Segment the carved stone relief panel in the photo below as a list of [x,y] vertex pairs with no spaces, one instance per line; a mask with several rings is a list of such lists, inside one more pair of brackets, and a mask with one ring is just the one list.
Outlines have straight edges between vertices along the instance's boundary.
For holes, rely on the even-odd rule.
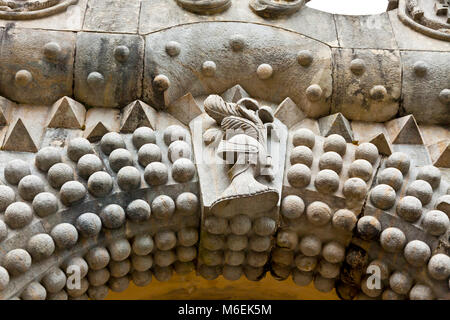
[[209,15],[213,14],[220,13],[228,9],[232,5],[232,0],[176,0],[177,4],[186,10],[198,14]]
[[450,36],[449,32],[450,28],[449,1],[445,0],[399,0],[398,11],[398,17],[404,24],[418,32],[422,33],[430,37],[446,41],[450,41]]
[[40,18],[59,13],[67,9],[68,6],[75,4],[79,1],[77,0],[9,0],[0,0],[0,19],[15,20],[20,20],[35,19]]
[[244,272],[248,278],[255,280],[265,273],[264,266],[268,261],[272,244],[272,240],[279,222],[279,204],[284,165],[284,158],[287,135],[286,127],[274,117],[269,107],[259,105],[257,101],[250,98],[243,98],[235,103],[224,101],[220,96],[210,95],[204,102],[205,113],[194,119],[190,124],[194,142],[194,149],[200,181],[203,209],[201,225],[204,230],[201,235],[199,254],[199,271],[202,276],[208,279],[216,277],[221,274],[228,279],[238,279]]

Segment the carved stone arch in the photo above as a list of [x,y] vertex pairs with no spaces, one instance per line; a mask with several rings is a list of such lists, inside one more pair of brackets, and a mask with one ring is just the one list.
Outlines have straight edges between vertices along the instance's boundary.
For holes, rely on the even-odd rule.
[[[374,16],[338,16],[303,8],[279,20],[266,19],[251,12],[247,1],[233,2],[233,6],[212,16],[188,13],[174,1],[126,2],[118,2],[112,23],[103,13],[107,2],[98,1],[81,15],[87,19],[76,27],[55,27],[50,18],[0,29],[1,44],[0,121],[0,299],[102,299],[111,291],[123,292],[131,281],[152,291],[151,277],[164,282],[177,272],[194,281],[220,279],[230,288],[267,294],[267,279],[280,280],[284,287],[268,284],[278,296],[303,297],[306,291],[344,299],[449,299],[449,200],[450,134],[448,128],[449,87],[448,42],[428,38],[403,25],[395,10]],[[78,267],[80,288],[71,288],[66,281]],[[255,280],[255,286],[231,281],[239,279]],[[207,294],[217,293],[217,288],[207,288]],[[74,13],[67,11],[56,17],[66,17]]]

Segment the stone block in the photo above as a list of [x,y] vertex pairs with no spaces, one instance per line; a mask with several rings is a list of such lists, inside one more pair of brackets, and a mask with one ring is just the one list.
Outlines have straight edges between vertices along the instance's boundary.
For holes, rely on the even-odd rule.
[[77,100],[90,106],[116,108],[122,108],[141,96],[142,88],[143,52],[144,45],[143,40],[140,36],[134,35],[128,35],[93,33],[83,33],[77,34],[77,52],[75,64],[75,81],[74,92]]
[[105,32],[118,33],[137,33],[141,1],[139,0],[126,1],[104,0],[89,0],[84,20],[83,31]]
[[12,28],[5,30],[1,46],[2,62],[0,69],[1,78],[0,85],[0,91],[2,95],[11,100],[21,103],[39,105],[50,105],[63,96],[72,96],[73,69],[75,50],[75,35],[69,32],[20,29]]
[[334,15],[336,22],[336,26],[340,47],[345,48],[385,49],[397,49],[397,44],[395,40],[390,22],[387,13],[383,13],[376,15],[363,15],[359,16],[343,15]]
[[415,118],[419,123],[432,124],[441,124],[446,125],[450,124],[450,115],[448,112],[450,105],[450,68],[448,62],[448,52],[401,51],[401,59],[403,72],[402,85],[403,114],[413,114]]
[[401,90],[401,72],[400,56],[397,51],[379,50],[337,49],[333,49],[334,64],[333,99],[332,112],[341,112],[347,119],[352,120],[383,122],[392,118],[398,113]]
[[[331,53],[329,47],[323,44],[296,34],[290,33],[271,27],[228,22],[220,23],[210,22],[176,27],[146,36],[146,50],[144,78],[144,101],[156,107],[165,108],[189,92],[195,97],[212,93],[221,93],[238,83],[253,97],[279,104],[288,96],[308,117],[317,117],[329,114],[331,91]],[[238,48],[230,43],[241,44]],[[204,55],[197,55],[199,49]],[[189,41],[193,38],[198,39],[194,42]]]

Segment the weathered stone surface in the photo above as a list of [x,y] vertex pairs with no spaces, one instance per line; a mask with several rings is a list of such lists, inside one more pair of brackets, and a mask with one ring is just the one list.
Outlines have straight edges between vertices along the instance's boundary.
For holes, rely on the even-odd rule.
[[126,2],[110,0],[89,0],[85,16],[83,27],[83,31],[105,32],[128,33],[137,33],[141,1],[139,0],[126,1]]
[[77,34],[77,52],[75,64],[75,96],[78,100],[91,106],[102,107],[123,107],[140,97],[142,88],[141,82],[142,78],[143,62],[143,40],[140,36],[134,35],[121,35],[90,33],[82,33]]
[[383,13],[378,15],[365,15],[359,16],[339,15],[335,15],[337,33],[340,47],[347,48],[387,49],[396,49],[397,45],[393,34],[391,25],[387,13]]
[[[233,1],[232,6],[222,13],[211,15],[199,15],[183,10],[175,1],[157,0],[146,1],[142,2],[139,31],[142,34],[146,34],[173,26],[195,22],[216,21],[233,21],[252,22],[262,24],[268,24],[288,29],[324,42],[330,45],[338,46],[338,43],[334,18],[332,14],[313,9],[308,7],[304,7],[287,17],[275,20],[267,20],[255,14],[250,10],[248,1]],[[317,29],[317,21],[321,21],[321,27]],[[152,19],[145,18],[152,15]],[[154,15],[155,11],[159,14]],[[170,25],[167,24],[170,20]]]
[[444,140],[450,140],[450,130],[445,126],[435,125],[431,125],[419,124],[419,128],[422,134],[423,139],[426,146],[437,143],[438,142]]
[[[330,49],[322,44],[295,34],[283,32],[281,39],[280,31],[271,27],[255,25],[243,25],[239,23],[202,23],[184,27],[177,27],[146,36],[146,58],[144,77],[144,100],[158,108],[166,107],[190,91],[193,96],[204,95],[212,92],[221,93],[239,82],[251,96],[280,104],[288,95],[310,118],[328,114],[331,94],[331,72]],[[195,54],[196,50],[202,50],[217,66],[214,77],[206,76],[200,72],[203,61],[199,55]],[[245,47],[242,52],[234,53],[228,42],[236,33],[245,38]],[[311,64],[305,67],[297,65],[298,52],[307,47],[313,57]],[[173,58],[165,52],[164,47],[170,40],[180,43],[181,53]],[[258,74],[257,68],[272,60],[270,77],[261,79]],[[195,42],[187,41],[188,37],[195,37],[199,40]],[[280,90],[272,91],[275,83]],[[257,41],[258,37],[265,38],[264,42]],[[287,44],[280,44],[280,39]],[[252,56],[246,55],[251,52]]]
[[398,51],[376,50],[367,50],[333,49],[334,64],[333,99],[332,112],[341,112],[348,120],[356,120],[382,122],[393,118],[398,112],[401,89],[401,72],[400,57]]
[[[281,224],[279,234],[286,232],[281,239],[277,238],[277,248],[272,251],[272,267],[274,272],[279,264],[286,265],[296,284],[302,286],[307,285],[314,279],[315,287],[323,291],[330,291],[336,280],[340,278],[341,266],[345,258],[345,249],[351,240],[352,231],[355,226],[363,205],[365,197],[380,161],[378,153],[373,145],[365,144],[358,147],[345,141],[344,137],[335,134],[326,138],[318,136],[308,130],[300,123],[290,130],[288,145],[281,211]],[[291,216],[294,207],[299,216]],[[308,151],[312,157],[308,159],[304,156]],[[289,242],[293,247],[286,247]],[[302,204],[294,205],[296,201]]]
[[450,115],[448,111],[450,106],[450,100],[440,97],[442,91],[450,88],[450,73],[448,61],[448,52],[431,52],[409,51],[401,51],[401,57],[403,70],[402,85],[403,114],[413,114],[416,119],[419,123],[438,124],[450,124]]
[[[174,272],[185,276],[193,271],[210,281],[221,275],[228,281],[243,277],[257,282],[270,271],[271,277],[281,281],[291,276],[294,284],[325,292],[336,292],[343,299],[450,299],[448,287],[449,268],[443,268],[450,259],[445,251],[449,246],[449,131],[446,111],[450,95],[446,62],[448,43],[430,38],[406,26],[389,13],[396,40],[384,14],[360,17],[336,16],[305,7],[282,18],[266,19],[253,12],[248,1],[208,0],[178,0],[193,7],[182,7],[174,0],[92,1],[84,18],[87,0],[81,0],[67,11],[37,20],[0,22],[2,64],[0,70],[0,146],[0,266],[0,299],[16,298],[79,299],[104,299],[110,291],[123,292],[131,280],[138,286],[146,286],[154,276],[158,281],[168,281]],[[59,38],[70,44],[69,57],[77,56],[75,73],[72,63],[58,65],[57,76],[48,73],[48,63],[58,63],[62,50]],[[65,287],[66,267],[75,264],[81,267],[82,283],[78,290]],[[371,289],[366,281],[370,267],[380,266],[383,289]],[[61,76],[76,74],[68,83],[76,94],[54,95],[63,84]],[[6,5],[53,6],[53,0],[26,1],[12,0]],[[422,15],[415,1],[408,1],[407,15],[417,19]],[[258,0],[258,4],[299,5],[296,1]],[[16,91],[10,91],[4,73],[12,73]],[[429,6],[436,1],[428,1],[421,23],[429,25]],[[28,90],[35,80],[37,70],[43,86]],[[44,29],[79,31],[84,20],[84,32],[78,34]],[[219,12],[208,11],[217,4],[224,4]],[[138,24],[147,41],[136,34]],[[199,8],[210,15],[191,13]]]
[[49,105],[64,96],[72,96],[73,69],[75,46],[75,35],[68,32],[33,30],[13,28],[5,30],[1,47],[2,63],[0,67],[1,80],[0,89],[1,94],[11,100],[22,103],[33,104]]
[[48,107],[43,107],[22,105],[20,106],[14,106],[11,111],[9,118],[9,126],[7,130],[2,149],[12,151],[35,152],[39,149],[47,121]]

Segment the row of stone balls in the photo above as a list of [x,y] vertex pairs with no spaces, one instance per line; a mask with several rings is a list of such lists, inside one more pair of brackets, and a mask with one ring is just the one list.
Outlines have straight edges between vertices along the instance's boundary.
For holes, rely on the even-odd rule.
[[285,217],[288,224],[292,224],[306,212],[306,219],[313,225],[319,227],[324,226],[331,222],[331,223],[334,228],[348,232],[351,232],[355,226],[357,221],[356,215],[351,211],[347,209],[341,209],[334,212],[325,202],[315,201],[306,206],[302,198],[296,195],[288,195],[282,199],[281,206],[281,213],[283,217]]
[[320,273],[308,272],[304,272],[297,269],[292,270],[292,279],[295,284],[299,286],[308,286],[312,281],[315,288],[319,291],[325,293],[329,292],[333,290],[335,285],[335,278],[327,278],[323,277]]
[[[127,289],[130,277],[137,286],[144,286],[150,283],[152,279],[152,274],[150,270],[155,262],[154,269],[158,270],[158,267],[166,267],[176,261],[169,262],[172,251],[162,250],[168,248],[174,236],[170,231],[164,231],[156,234],[153,241],[152,235],[142,234],[135,236],[131,243],[126,239],[115,240],[106,247],[100,246],[90,249],[83,258],[75,257],[68,260],[60,268],[54,267],[41,279],[40,283],[34,282],[28,285],[21,294],[21,299],[34,300],[40,300],[45,299],[56,300],[77,299],[81,298],[102,299],[106,297],[109,289],[118,292]],[[177,235],[179,246],[177,250],[178,264],[175,265],[175,270],[180,273],[188,273],[194,269],[193,261],[196,257],[197,251],[195,245],[198,239],[197,230],[190,228],[179,230]],[[73,288],[67,279],[75,268],[79,269],[81,282],[79,287]],[[155,276],[159,281],[168,280],[166,269],[161,272],[155,271]]]
[[[384,229],[379,236],[379,241],[384,251],[391,253],[398,253],[403,252],[404,259],[412,266],[418,268],[425,267],[428,263],[428,269],[429,275],[437,280],[444,280],[450,276],[450,258],[444,254],[439,254],[432,256],[432,252],[427,243],[419,240],[412,240],[408,242],[406,237],[401,229],[393,227]],[[382,229],[375,217],[367,216],[360,219],[358,223],[358,231],[366,241],[367,230]],[[376,232],[371,231],[369,232],[374,234]]]
[[275,233],[277,225],[275,220],[269,217],[259,217],[252,220],[248,215],[240,214],[227,219],[223,217],[218,217],[214,215],[211,215],[205,218],[204,225],[205,230],[212,235],[222,235],[231,234],[239,236],[243,236],[253,231],[254,234],[260,237],[269,237]]
[[[408,297],[412,300],[431,300],[435,298],[433,291],[429,286],[420,282],[416,282],[405,270],[398,271],[398,270],[391,271],[388,265],[384,261],[376,259],[372,261],[367,268],[367,272],[369,275],[363,278],[361,282],[361,290],[368,298],[380,298],[384,300],[403,300]],[[449,257],[443,254],[436,254],[431,258],[428,270],[429,274],[433,274],[437,271],[441,275],[442,270],[447,268],[447,278],[450,271],[450,266]],[[380,272],[380,287],[369,286],[369,283],[373,284],[370,279],[370,274],[372,274],[375,266]]]
[[203,233],[201,241],[201,245],[203,249],[201,257],[204,264],[213,267],[221,265],[229,266],[223,270],[225,279],[236,280],[245,272],[240,266],[245,265],[255,268],[263,267],[267,263],[272,245],[272,236],[276,231],[277,226],[276,221],[269,217],[260,217],[253,220],[249,217],[241,214],[228,219],[211,215],[204,220],[204,227],[207,232]]
[[[419,168],[416,180],[410,183],[406,188],[405,196],[398,201],[395,210],[397,215],[407,222],[414,223],[418,221],[422,218],[421,225],[428,233],[435,236],[439,236],[445,233],[450,225],[448,214],[440,210],[430,210],[425,213],[423,207],[427,205],[432,201],[433,193],[439,187],[441,180],[441,174],[439,169],[430,165]],[[400,191],[403,184],[403,175],[408,174],[409,164],[409,160],[406,154],[400,153],[394,153],[386,160],[386,167],[378,176],[378,185],[372,189],[370,196],[371,203],[377,208],[384,210],[389,210],[394,207],[397,199],[397,192]],[[439,205],[440,201],[436,201],[436,205]]]
[[[347,144],[344,138],[336,133],[325,138],[323,145],[323,153],[320,157],[318,164],[320,170],[315,178],[314,185],[319,192],[326,194],[332,194],[338,190],[340,181],[339,176],[343,167],[343,157],[347,150]],[[293,137],[293,143],[294,147],[290,156],[291,167],[287,170],[287,178],[289,183],[296,188],[302,188],[308,186],[311,181],[311,168],[313,161],[313,154],[312,149],[315,144],[315,136],[313,132],[308,129],[302,128],[294,132]],[[361,186],[359,189],[365,190],[366,186],[363,182],[367,182],[371,179],[373,172],[373,166],[376,162],[378,158],[378,150],[375,145],[368,143],[363,143],[355,149],[355,159],[350,166],[348,170],[348,174],[350,178],[354,178],[351,183]],[[356,178],[363,181],[356,180]]]
[[233,281],[237,280],[244,276],[251,281],[257,281],[261,280],[264,276],[266,272],[265,267],[254,267],[246,264],[242,265],[231,265],[229,264],[213,266],[209,266],[205,264],[201,264],[198,268],[198,274],[207,280],[213,280],[222,275],[225,279]]
[[[134,131],[132,139],[134,145],[138,150],[138,163],[145,168],[144,178],[149,185],[158,185],[165,184],[168,179],[168,173],[167,166],[162,163],[162,153],[160,148],[156,143],[156,136],[153,130],[147,127],[140,127]],[[124,190],[131,189],[130,185],[136,188],[140,187],[140,175],[137,169],[133,167],[133,158],[131,153],[126,149],[124,140],[120,134],[116,133],[107,133],[101,140],[100,144],[102,152],[109,156],[109,163],[112,170],[118,173],[118,182],[120,187]],[[168,145],[168,159],[173,163],[172,168],[172,176],[174,180],[181,183],[191,180],[195,173],[195,167],[191,160],[192,153],[190,145],[186,142],[187,136],[187,131],[179,126],[176,125],[167,127],[164,133],[164,140]]]
[[[164,219],[169,218],[174,214],[176,208],[179,213],[183,215],[191,215],[197,212],[198,206],[198,199],[196,195],[188,192],[179,195],[176,200],[176,204],[170,197],[163,195],[156,197],[150,206],[146,201],[139,199],[130,202],[125,211],[121,206],[115,204],[111,204],[104,207],[98,215],[94,213],[83,213],[78,217],[73,225],[69,223],[61,223],[57,225],[51,230],[50,234],[42,233],[32,236],[29,240],[26,249],[14,249],[8,252],[4,258],[4,267],[0,273],[0,288],[5,289],[9,282],[9,277],[19,275],[28,271],[34,261],[41,261],[51,256],[57,248],[64,250],[70,249],[78,242],[79,234],[86,238],[91,238],[97,236],[100,232],[102,227],[109,229],[114,229],[119,228],[125,224],[127,218],[132,221],[137,222],[142,222],[149,219],[152,212],[156,218]],[[183,246],[193,246],[198,240],[197,230],[193,229],[186,230],[182,229],[180,232],[180,244]],[[185,257],[193,256],[193,250],[191,248],[179,253]]]

